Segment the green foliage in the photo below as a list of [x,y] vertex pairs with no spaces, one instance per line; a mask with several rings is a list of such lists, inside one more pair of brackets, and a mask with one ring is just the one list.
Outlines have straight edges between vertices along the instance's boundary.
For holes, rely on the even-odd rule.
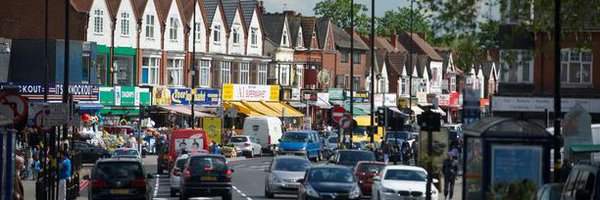
[[[331,19],[333,23],[340,27],[344,29],[351,27],[351,19],[350,15],[351,11],[351,0],[325,0],[316,4],[315,8],[313,9],[316,15],[320,15],[327,18]],[[366,34],[370,33],[370,26],[371,18],[366,15],[367,8],[365,5],[355,2],[353,10],[354,16],[354,20],[355,30],[360,34]]]
[[529,180],[518,180],[516,181],[496,184],[488,194],[487,197],[488,200],[529,200],[534,199],[537,189],[536,184]]
[[429,35],[433,35],[433,32],[426,17],[417,10],[413,10],[412,12],[410,8],[402,8],[398,7],[397,9],[391,10],[385,12],[384,16],[377,20],[378,24],[385,25],[376,27],[376,34],[383,36],[387,36],[391,35],[394,28],[400,34],[406,32],[411,32],[411,16],[412,18],[412,32],[419,33],[426,33]]

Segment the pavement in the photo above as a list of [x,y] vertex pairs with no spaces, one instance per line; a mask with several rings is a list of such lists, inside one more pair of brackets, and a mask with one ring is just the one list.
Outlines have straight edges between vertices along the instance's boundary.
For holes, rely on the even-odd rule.
[[[233,199],[238,200],[264,200],[268,199],[264,195],[264,186],[265,174],[264,170],[268,168],[272,157],[264,157],[246,158],[240,157],[228,159],[230,164],[235,171],[232,181],[234,186]],[[152,199],[159,200],[175,200],[179,197],[170,197],[169,179],[168,174],[162,174],[149,181],[152,188]],[[26,200],[35,200],[35,182],[30,180],[23,181]],[[157,162],[156,156],[148,156],[142,160],[148,172],[156,172]],[[454,199],[462,199],[461,189],[462,179],[460,176],[455,183],[454,194]],[[87,199],[88,185],[86,181],[82,181],[80,185],[81,190],[79,200],[83,200]],[[80,173],[82,177],[89,172],[93,166],[88,164],[84,166]],[[296,199],[297,197],[293,195],[278,195],[273,199]],[[215,198],[195,198],[198,199],[220,199],[220,197]],[[445,200],[442,193],[439,200]],[[325,164],[323,161],[315,164]],[[443,182],[443,179],[439,181]]]

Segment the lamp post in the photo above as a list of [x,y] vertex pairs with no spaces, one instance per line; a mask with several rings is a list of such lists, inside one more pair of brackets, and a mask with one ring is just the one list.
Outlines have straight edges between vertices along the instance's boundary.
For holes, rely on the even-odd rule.
[[[374,103],[375,85],[374,80],[375,82],[375,67],[376,63],[375,58],[375,44],[374,46],[375,40],[375,10],[375,0],[371,0],[371,35],[370,33],[371,46],[371,95],[370,93],[371,99],[371,109],[370,126],[372,129],[370,133],[370,143],[373,144],[374,142],[374,136],[376,131],[377,133],[377,128],[375,128],[374,121],[374,115],[373,113],[375,109]],[[381,76],[380,74],[377,76]]]
[[194,108],[196,91],[195,92],[196,81],[195,83],[196,77],[195,78],[196,72],[196,66],[195,68],[196,61],[195,57],[196,53],[196,22],[196,6],[197,0],[193,0],[193,7],[194,5],[193,14],[193,32],[192,30],[193,38],[192,50],[191,75],[191,94],[192,96],[190,104],[191,106],[191,115],[190,124],[193,130],[195,127],[195,112]]

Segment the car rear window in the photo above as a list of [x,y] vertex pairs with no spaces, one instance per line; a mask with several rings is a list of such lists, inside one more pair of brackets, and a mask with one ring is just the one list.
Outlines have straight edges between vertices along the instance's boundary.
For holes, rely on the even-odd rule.
[[286,132],[283,136],[282,141],[295,142],[304,142],[308,141],[308,134],[304,133],[296,132]]
[[144,178],[144,173],[141,164],[138,162],[125,162],[121,161],[119,162],[100,162],[96,164],[94,172],[94,176],[96,179],[107,180],[123,179],[130,180],[140,178]]
[[361,172],[378,172],[385,167],[385,165],[379,164],[362,164],[358,167],[358,171]]
[[186,163],[187,161],[187,159],[181,159],[177,161],[176,166],[177,168],[182,169]]
[[310,161],[303,159],[289,159],[285,158],[287,159],[280,159],[276,160],[274,170],[283,171],[287,171],[302,172],[306,171],[306,169],[310,167],[311,164]]
[[204,171],[204,169],[209,168],[213,169],[214,170],[226,170],[227,166],[226,161],[225,159],[221,157],[207,156],[196,156],[198,157],[194,157],[190,158],[189,168],[192,173],[200,171]]
[[345,165],[351,165],[353,166],[360,161],[375,161],[375,157],[373,153],[372,152],[364,151],[341,151],[339,157],[339,163]]
[[245,137],[232,137],[231,139],[230,137],[230,142],[236,142],[234,143],[242,142],[246,142],[249,140]]
[[135,156],[139,155],[137,150],[129,149],[118,149],[114,151],[114,155],[121,156],[125,155],[125,156],[129,155],[131,156]]

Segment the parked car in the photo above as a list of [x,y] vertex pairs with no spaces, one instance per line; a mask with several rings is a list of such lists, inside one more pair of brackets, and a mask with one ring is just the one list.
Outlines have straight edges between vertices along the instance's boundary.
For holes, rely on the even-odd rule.
[[142,158],[138,150],[133,148],[119,148],[114,150],[111,157],[116,158],[120,157],[127,158],[131,158],[140,159]]
[[348,167],[354,168],[357,164],[358,162],[363,161],[376,161],[374,153],[370,151],[354,150],[339,150],[335,156],[331,158],[329,162],[332,164],[342,165]]
[[180,187],[180,178],[183,171],[183,168],[187,162],[189,155],[187,154],[183,154],[178,157],[175,162],[175,165],[171,170],[169,178],[170,178],[170,196],[174,198],[179,191]]
[[385,163],[379,162],[365,161],[362,161],[358,162],[355,168],[354,173],[357,178],[358,183],[361,189],[363,197],[364,196],[371,196],[371,192],[373,181],[373,177],[374,177],[386,166]]
[[[391,199],[426,199],[427,171],[421,167],[402,165],[394,165],[392,166],[387,166],[382,170],[378,176],[374,177],[374,182],[372,186],[372,199],[382,200]],[[431,199],[438,199],[438,191],[434,184],[438,183],[438,179],[434,179],[431,188]]]
[[75,141],[73,146],[75,150],[79,152],[81,156],[80,157],[82,162],[85,163],[94,163],[99,159],[103,158],[107,158],[111,156],[110,152],[106,149],[81,141]]
[[88,195],[88,199],[92,200],[99,199],[151,199],[150,193],[151,189],[147,181],[153,177],[150,174],[146,175],[142,162],[138,159],[124,158],[110,158],[97,161],[91,172],[91,176],[87,175],[83,178],[89,180],[90,184]]
[[199,154],[197,155],[190,155],[184,168],[180,183],[180,199],[186,200],[195,197],[203,197],[222,196],[223,200],[232,200],[232,174],[234,170],[229,167],[224,156],[213,154]]
[[300,184],[298,191],[298,199],[359,199],[361,198],[361,192],[355,176],[351,169],[341,166],[322,165],[318,166],[314,166],[308,169],[304,178],[299,180]]
[[535,200],[560,200],[560,192],[561,194],[563,184],[561,183],[549,183],[543,185],[538,189],[536,193]]
[[600,192],[596,186],[600,186],[600,179],[597,177],[600,173],[600,164],[596,163],[579,163],[573,166],[565,183],[562,190],[561,195],[561,200],[577,200],[581,199],[600,200]]
[[284,133],[284,134],[280,142],[279,150],[279,154],[287,154],[305,156],[312,160],[322,160],[321,143],[318,138],[318,132],[310,130],[304,130],[302,131],[292,131]]
[[249,117],[245,118],[243,125],[243,135],[252,136],[256,138],[258,144],[260,144],[264,153],[268,153],[275,154],[276,150],[279,145],[279,139],[281,139],[283,133],[282,130],[282,123],[280,119],[276,117],[269,117],[262,116],[258,117]]
[[307,169],[311,166],[311,162],[305,157],[301,156],[277,156],[272,161],[269,168],[264,171],[266,171],[265,182],[265,196],[268,198],[274,198],[274,194],[296,194],[299,184],[297,181],[303,178]]
[[229,144],[235,145],[234,146],[239,151],[235,153],[245,155],[247,157],[253,157],[257,155],[259,156],[262,155],[262,147],[254,136],[240,135],[242,136],[234,136],[229,139]]

